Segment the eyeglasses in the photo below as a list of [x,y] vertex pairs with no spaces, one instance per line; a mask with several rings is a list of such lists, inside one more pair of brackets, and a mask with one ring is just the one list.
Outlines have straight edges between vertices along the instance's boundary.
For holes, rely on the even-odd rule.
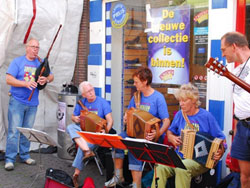
[[90,93],[94,92],[94,88],[91,89],[85,92],[86,94],[90,94]]
[[28,46],[31,47],[33,49],[39,49],[41,47],[37,46]]

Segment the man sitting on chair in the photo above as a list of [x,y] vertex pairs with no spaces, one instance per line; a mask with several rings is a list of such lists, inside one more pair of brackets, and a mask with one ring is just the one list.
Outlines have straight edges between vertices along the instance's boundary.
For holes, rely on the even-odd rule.
[[[97,146],[86,142],[81,136],[77,134],[77,131],[82,131],[80,127],[80,116],[81,110],[83,110],[81,106],[77,103],[71,118],[74,123],[67,126],[67,131],[74,142],[79,146],[77,152],[76,156],[72,165],[74,168],[75,166],[75,171],[73,176],[73,180],[75,185],[76,186],[78,178],[79,175],[81,170],[83,170],[84,165],[83,160],[87,159],[87,158],[95,156],[95,155],[92,150]],[[111,108],[108,102],[104,99],[98,96],[96,96],[95,91],[93,87],[89,82],[85,81],[79,85],[79,89],[83,98],[81,100],[82,104],[90,111],[97,114],[98,116],[107,120],[107,127],[108,131],[112,128],[113,122],[112,116],[111,112],[112,112]]]

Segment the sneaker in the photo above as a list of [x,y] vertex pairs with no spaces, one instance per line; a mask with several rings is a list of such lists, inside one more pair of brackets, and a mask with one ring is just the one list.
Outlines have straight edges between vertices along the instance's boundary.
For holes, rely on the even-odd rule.
[[26,163],[28,165],[35,165],[36,163],[37,162],[33,159],[30,158],[28,159],[23,163]]
[[95,153],[92,151],[88,151],[90,152],[85,152],[85,154],[83,160],[84,162],[91,158],[95,157]]
[[14,170],[14,164],[11,162],[7,162],[5,165],[5,170],[9,171]]
[[111,179],[106,182],[105,183],[105,187],[113,187],[117,184],[122,184],[120,183],[124,182],[124,178],[123,177],[121,178],[116,177],[118,176],[113,176]]

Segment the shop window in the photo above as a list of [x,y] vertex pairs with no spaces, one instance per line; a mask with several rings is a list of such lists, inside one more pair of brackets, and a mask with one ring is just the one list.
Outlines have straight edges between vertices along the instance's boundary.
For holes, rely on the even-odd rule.
[[[114,84],[121,85],[121,93],[122,113],[125,112],[131,98],[136,89],[133,85],[132,75],[137,68],[141,66],[147,66],[153,71],[153,82],[152,87],[159,91],[164,95],[168,105],[170,119],[174,117],[175,112],[179,110],[179,105],[173,94],[176,88],[185,83],[192,82],[199,88],[202,105],[201,107],[206,108],[206,88],[207,78],[205,64],[207,60],[208,32],[208,0],[124,0],[112,2],[106,4],[106,15],[107,17],[106,24],[109,28],[105,31],[111,36],[106,36],[106,40],[109,40],[111,48],[111,68],[112,76],[111,85],[114,89]],[[121,77],[121,84],[118,77]],[[112,100],[115,93],[112,93]]]

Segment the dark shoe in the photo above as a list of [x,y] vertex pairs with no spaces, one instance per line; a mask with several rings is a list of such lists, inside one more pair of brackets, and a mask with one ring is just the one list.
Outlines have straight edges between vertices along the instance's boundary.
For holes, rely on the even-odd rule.
[[14,164],[11,162],[7,162],[5,165],[5,170],[9,171],[14,170]]
[[95,153],[92,151],[88,152],[85,152],[84,156],[83,161],[84,162],[94,157],[95,157]]
[[78,188],[79,187],[78,180],[79,175],[78,174],[74,174],[73,177],[73,183],[75,188]]
[[133,29],[138,30],[136,29],[140,30],[143,29],[143,25],[141,21],[133,19],[134,18],[132,18],[128,20],[126,24],[126,28],[128,29],[132,29],[133,31]]
[[140,39],[140,36],[138,36],[132,40],[125,41],[125,44],[129,44],[127,45],[131,44],[135,44],[139,43]]
[[76,144],[74,142],[67,150],[67,151],[70,156],[75,157],[77,152]]
[[134,84],[134,80],[132,79],[130,79],[125,81],[129,84]]
[[129,60],[125,60],[125,63],[128,64],[138,64],[139,62],[139,58],[135,58],[137,59]]

